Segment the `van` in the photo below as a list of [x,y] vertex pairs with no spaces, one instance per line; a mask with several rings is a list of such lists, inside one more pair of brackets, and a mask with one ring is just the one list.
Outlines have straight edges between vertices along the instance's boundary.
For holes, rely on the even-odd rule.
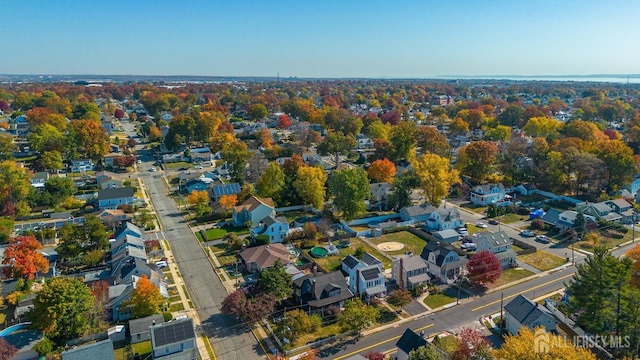
[[167,261],[159,261],[154,264],[157,266],[159,267],[157,268],[163,268],[168,266]]

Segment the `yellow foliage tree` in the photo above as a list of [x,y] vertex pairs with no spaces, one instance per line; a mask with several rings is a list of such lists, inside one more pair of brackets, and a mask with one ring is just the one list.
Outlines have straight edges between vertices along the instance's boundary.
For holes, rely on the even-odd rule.
[[632,276],[631,280],[631,284],[637,287],[640,287],[640,245],[637,246],[629,250],[625,253],[625,256],[633,260]]
[[427,153],[413,159],[411,162],[411,166],[414,170],[420,181],[420,185],[428,202],[435,207],[439,206],[440,202],[449,192],[451,186],[460,182],[459,171],[450,167],[450,163],[448,159],[435,154]]
[[538,360],[596,360],[596,356],[586,348],[576,347],[564,337],[545,332],[541,327],[535,329],[535,332],[527,327],[522,327],[519,331],[517,335],[510,335],[506,337],[503,346],[498,350],[494,351],[496,358],[506,360],[519,360],[523,359]]
[[196,213],[199,216],[203,215],[209,208],[208,203],[209,205],[209,196],[206,190],[199,191],[194,189],[189,195],[187,199],[189,205],[193,206]]
[[325,184],[327,180],[327,176],[324,170],[318,167],[307,166],[309,167],[299,167],[296,173],[296,179],[293,184],[298,194],[306,205],[312,205],[318,209],[322,209],[326,193]]
[[230,195],[224,195],[220,197],[219,201],[220,207],[224,210],[229,210],[233,208],[237,203],[237,196],[234,194]]

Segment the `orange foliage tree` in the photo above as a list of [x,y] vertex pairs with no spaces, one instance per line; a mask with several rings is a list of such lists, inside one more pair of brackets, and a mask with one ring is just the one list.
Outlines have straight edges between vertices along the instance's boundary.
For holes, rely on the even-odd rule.
[[224,195],[220,197],[219,201],[220,207],[224,210],[229,210],[233,208],[237,203],[237,196],[234,194],[230,195]]
[[396,168],[393,162],[386,158],[374,161],[368,169],[367,173],[370,179],[375,182],[390,182],[393,178],[396,172]]
[[42,249],[42,245],[38,242],[34,236],[20,236],[18,237],[9,239],[9,245],[5,250],[5,257],[2,263],[10,266],[4,269],[5,276],[10,277],[20,277],[26,279],[34,279],[36,272],[46,272],[50,269],[48,261],[38,250]]
[[625,253],[625,256],[633,260],[632,276],[631,280],[631,284],[637,287],[640,287],[640,245],[637,246],[629,250]]
[[158,288],[143,274],[141,278],[137,282],[134,290],[129,300],[125,302],[120,306],[125,306],[131,308],[133,318],[139,318],[149,316],[158,313],[160,313],[165,302],[164,298],[160,293]]

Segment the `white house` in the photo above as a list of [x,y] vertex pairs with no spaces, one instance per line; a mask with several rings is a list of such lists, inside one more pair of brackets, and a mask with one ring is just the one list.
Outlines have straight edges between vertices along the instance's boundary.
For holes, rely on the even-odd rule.
[[94,169],[94,165],[91,160],[83,159],[81,160],[73,160],[71,166],[71,172],[80,172],[91,171]]
[[429,241],[420,255],[427,263],[429,274],[433,275],[431,279],[435,278],[445,283],[454,283],[463,273],[467,261],[462,251],[455,248],[451,245],[443,242]]
[[412,290],[415,287],[421,285],[425,285],[429,283],[431,279],[428,273],[428,264],[423,258],[417,255],[413,256],[401,255],[392,261],[392,270],[391,274],[397,285],[402,289]]
[[508,332],[512,334],[517,334],[520,328],[524,326],[534,329],[536,327],[544,327],[548,332],[555,331],[559,322],[550,311],[538,303],[534,303],[523,295],[519,295],[504,306],[505,327]]
[[199,356],[198,349],[196,343],[196,337],[193,320],[189,318],[182,318],[150,327],[153,359],[165,359],[197,360]]
[[438,209],[429,213],[426,219],[425,223],[425,227],[430,230],[444,230],[451,229],[453,230],[465,225],[465,222],[461,217],[458,209],[453,207]]
[[483,251],[488,251],[496,255],[500,260],[502,269],[515,266],[517,264],[516,259],[516,253],[512,248],[513,240],[503,231],[495,233],[489,232],[483,232],[478,234],[474,241],[478,252]]
[[475,186],[472,190],[470,194],[470,201],[475,205],[481,206],[485,206],[496,203],[505,199],[506,195],[506,191],[503,184],[499,183],[494,184],[490,183],[491,184],[486,184]]
[[341,264],[341,268],[348,276],[348,283],[350,291],[357,296],[364,296],[368,300],[374,297],[384,297],[386,293],[384,270],[380,261],[366,252],[362,260],[360,260],[350,255],[344,258]]

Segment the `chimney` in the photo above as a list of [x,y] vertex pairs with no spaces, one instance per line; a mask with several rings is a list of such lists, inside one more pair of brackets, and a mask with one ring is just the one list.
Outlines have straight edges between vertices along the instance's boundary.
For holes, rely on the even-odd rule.
[[[317,265],[314,263],[312,266],[312,274],[315,276],[317,273]],[[315,283],[315,280],[314,281]]]
[[403,266],[403,257],[400,257],[399,266],[399,271],[398,275],[399,281],[399,285],[400,289],[404,289],[404,285]]
[[155,326],[156,324],[155,318],[152,322],[152,326]]
[[316,286],[316,280],[314,279],[312,279],[312,298],[315,298]]

